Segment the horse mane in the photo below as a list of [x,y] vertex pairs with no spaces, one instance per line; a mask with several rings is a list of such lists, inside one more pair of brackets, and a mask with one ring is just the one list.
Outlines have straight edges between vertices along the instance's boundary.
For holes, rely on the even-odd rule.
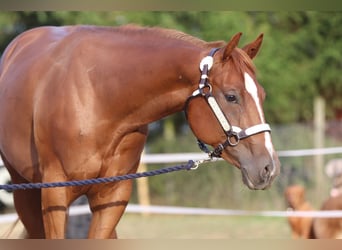
[[196,46],[203,48],[207,48],[222,47],[226,44],[225,41],[217,41],[207,42],[203,40],[185,33],[174,29],[169,29],[157,27],[144,27],[134,24],[128,24],[120,27],[119,28],[120,31],[125,32],[130,32],[143,33],[148,32],[152,35],[158,36],[161,37],[173,39],[190,43]]
[[[132,24],[121,26],[122,31],[126,31],[151,32],[151,34],[167,38],[179,40],[183,41],[188,42],[196,46],[203,48],[210,48],[223,47],[226,45],[226,41],[217,41],[207,42],[203,40],[180,31],[172,29],[168,29],[157,27],[142,27],[138,25]],[[233,62],[237,69],[240,69],[242,74],[247,69],[255,74],[256,68],[252,60],[243,50],[239,48],[235,48],[232,53],[231,57]]]
[[[149,38],[157,37],[169,39],[173,39],[177,41],[182,41],[204,49],[213,48],[224,47],[226,44],[226,42],[222,40],[207,42],[201,39],[177,30],[158,27],[149,27],[141,26],[134,24],[127,24],[122,26],[110,27],[101,27],[97,26],[96,29],[105,30],[111,32],[130,33],[128,34],[140,36],[149,33],[148,39]],[[241,69],[241,74],[247,69],[253,73],[255,73],[256,69],[252,60],[243,50],[239,48],[235,48],[232,53],[230,57],[233,63],[237,69]]]

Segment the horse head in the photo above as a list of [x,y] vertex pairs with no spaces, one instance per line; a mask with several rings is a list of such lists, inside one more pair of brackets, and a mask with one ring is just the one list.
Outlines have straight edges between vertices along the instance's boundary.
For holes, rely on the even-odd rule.
[[279,174],[280,168],[279,160],[272,143],[270,133],[270,128],[265,119],[262,106],[265,98],[264,88],[257,82],[255,69],[252,60],[258,53],[263,38],[262,34],[254,41],[241,49],[237,46],[242,33],[238,33],[223,47],[219,49],[214,49],[200,62],[201,78],[198,88],[187,101],[186,110],[187,118],[191,129],[202,145],[208,144],[215,148],[209,155],[217,157],[221,157],[228,162],[241,169],[243,181],[250,189],[265,189],[270,186],[275,177]]

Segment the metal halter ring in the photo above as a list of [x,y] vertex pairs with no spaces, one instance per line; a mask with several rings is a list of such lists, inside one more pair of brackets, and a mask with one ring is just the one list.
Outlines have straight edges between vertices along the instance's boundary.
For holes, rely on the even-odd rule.
[[[207,83],[204,85],[199,87],[199,91],[202,96],[206,96],[204,95],[208,94],[212,93],[212,88],[211,84]],[[206,89],[208,89],[207,91],[203,91]]]
[[[240,141],[240,138],[236,132],[230,131],[227,136],[227,140],[230,146],[235,147],[233,146],[237,146]],[[234,139],[235,142],[232,141],[231,138],[235,138]]]

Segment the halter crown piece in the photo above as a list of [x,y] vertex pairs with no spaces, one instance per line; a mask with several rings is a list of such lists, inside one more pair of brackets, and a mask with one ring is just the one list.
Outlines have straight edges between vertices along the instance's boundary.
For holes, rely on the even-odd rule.
[[221,157],[222,151],[228,146],[237,146],[241,139],[244,139],[250,136],[264,132],[271,132],[270,124],[264,123],[258,124],[245,129],[240,129],[242,128],[236,126],[232,126],[226,117],[215,98],[212,94],[212,87],[208,80],[208,75],[209,71],[213,65],[213,56],[220,48],[215,48],[210,51],[209,55],[203,58],[200,63],[199,67],[201,72],[201,76],[198,88],[193,92],[191,97],[202,96],[206,99],[207,102],[225,133],[227,137],[226,141],[218,145],[214,150],[210,151],[204,142],[198,139],[198,144],[201,150],[209,154],[209,158],[217,157],[217,158]]

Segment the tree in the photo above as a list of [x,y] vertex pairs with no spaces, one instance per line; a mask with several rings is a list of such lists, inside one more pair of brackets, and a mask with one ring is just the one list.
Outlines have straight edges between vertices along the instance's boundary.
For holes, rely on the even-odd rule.
[[261,82],[265,85],[268,95],[267,101],[265,105],[265,113],[270,116],[270,120],[274,122],[282,122],[305,121],[312,119],[312,108],[314,97],[320,94],[327,102],[327,108],[331,115],[334,110],[341,106],[341,99],[336,97],[342,95],[342,77],[340,73],[342,65],[341,55],[342,47],[342,30],[338,28],[342,23],[342,16],[337,12],[307,12],[250,13],[254,19],[256,27],[264,26],[269,36],[266,36],[265,42],[258,65]]

